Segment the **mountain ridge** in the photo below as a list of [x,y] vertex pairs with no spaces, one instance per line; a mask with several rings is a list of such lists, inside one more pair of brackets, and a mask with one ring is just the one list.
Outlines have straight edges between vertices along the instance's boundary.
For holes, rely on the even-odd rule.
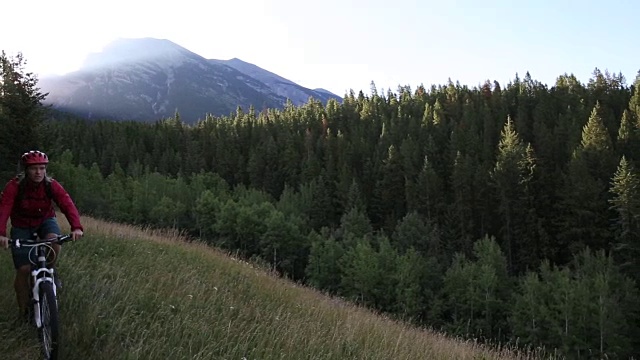
[[107,45],[102,52],[89,54],[79,70],[63,75],[44,77],[39,82],[40,89],[48,95],[43,103],[56,109],[91,119],[102,118],[116,120],[152,121],[173,116],[177,111],[185,122],[194,123],[210,114],[216,116],[228,115],[236,110],[238,106],[247,109],[252,106],[259,111],[268,108],[282,108],[289,98],[295,105],[300,105],[312,98],[325,103],[332,98],[342,102],[342,98],[324,89],[309,89],[274,73],[237,58],[227,60],[207,59],[167,39],[139,38],[135,39],[119,39]]

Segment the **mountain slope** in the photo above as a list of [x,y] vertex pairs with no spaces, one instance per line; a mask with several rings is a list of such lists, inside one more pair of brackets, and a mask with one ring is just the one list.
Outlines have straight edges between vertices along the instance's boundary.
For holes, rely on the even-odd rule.
[[[435,333],[412,328],[273,276],[244,262],[232,259],[203,244],[185,242],[175,234],[146,231],[83,217],[87,235],[82,240],[65,244],[59,266],[64,285],[60,296],[63,346],[61,358],[68,359],[326,359],[513,359],[508,351],[494,352],[472,343],[456,341]],[[12,272],[10,260],[7,256],[0,266],[0,282],[4,288],[0,293],[0,329],[4,329],[0,350],[4,359],[37,358],[36,335],[25,325],[13,324],[15,302],[11,287]],[[68,231],[68,224],[60,217],[63,231]]]
[[227,65],[247,75],[260,81],[265,84],[270,88],[278,95],[290,99],[295,105],[306,103],[310,96],[323,102],[328,101],[331,97],[341,101],[341,98],[323,89],[318,89],[314,90],[306,88],[295,83],[278,75],[263,69],[255,65],[236,58],[228,60],[209,60],[215,63]]
[[[101,118],[120,120],[154,121],[158,119],[173,116],[177,109],[185,122],[191,123],[203,118],[209,113],[216,115],[227,115],[240,106],[247,110],[251,105],[257,110],[282,107],[287,99],[279,84],[274,88],[260,80],[237,69],[237,62],[232,62],[235,67],[221,61],[206,59],[168,40],[144,38],[140,39],[121,39],[110,44],[101,52],[88,57],[80,70],[63,76],[43,77],[38,83],[42,91],[49,94],[44,103],[56,109],[92,119]],[[288,81],[286,86],[325,101],[332,96],[322,92],[314,92]],[[261,74],[258,67],[243,63],[253,74]],[[301,96],[296,95],[296,104],[300,103]],[[307,95],[302,103],[309,100]]]

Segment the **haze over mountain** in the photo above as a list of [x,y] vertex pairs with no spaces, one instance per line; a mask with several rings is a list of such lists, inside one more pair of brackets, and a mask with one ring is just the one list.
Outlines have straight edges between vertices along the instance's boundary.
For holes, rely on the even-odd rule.
[[49,94],[44,102],[56,109],[91,119],[152,121],[172,116],[178,111],[182,120],[190,124],[204,118],[208,113],[215,115],[228,115],[240,106],[247,111],[251,105],[258,111],[268,108],[282,108],[289,98],[294,105],[306,103],[311,97],[324,103],[331,97],[341,101],[340,97],[324,89],[309,89],[259,67],[236,58],[228,60],[207,59],[165,39],[143,38],[139,39],[120,39],[106,46],[102,52],[89,55],[80,70],[62,76],[44,77],[38,81],[41,91]]

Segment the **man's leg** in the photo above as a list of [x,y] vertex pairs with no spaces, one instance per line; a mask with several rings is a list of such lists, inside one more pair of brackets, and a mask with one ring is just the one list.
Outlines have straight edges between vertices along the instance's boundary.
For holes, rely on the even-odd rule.
[[25,314],[28,308],[29,304],[29,294],[30,288],[29,284],[30,272],[30,265],[21,265],[16,271],[16,275],[14,283],[14,288],[16,293],[16,297],[20,313],[21,314]]
[[[12,248],[12,256],[16,273],[14,283],[14,288],[16,295],[17,304],[19,309],[19,314],[24,317],[29,305],[30,279],[31,264],[29,257],[30,248],[26,247],[22,247],[17,249]],[[12,239],[28,239],[32,237],[33,229],[25,228],[14,228],[12,227],[10,235]]]
[[[62,234],[56,218],[52,217],[45,220],[41,225],[38,232],[41,239],[50,239]],[[61,246],[58,244],[51,244],[52,249],[53,247],[54,253],[49,255],[48,261],[50,262],[50,266],[54,267],[60,254]]]
[[[62,233],[60,229],[56,218],[52,217],[45,220],[40,227],[39,232],[41,239],[49,239],[54,238]],[[53,251],[48,253],[48,264],[50,268],[54,270],[54,279],[56,286],[59,290],[62,286],[59,275],[56,265],[61,252],[61,245],[57,244],[51,244]]]
[[[61,245],[56,243],[52,243],[51,246],[53,249],[54,253],[52,253],[48,254],[48,260],[50,267],[55,269],[56,262],[61,250]],[[47,233],[44,238],[47,239],[53,238],[57,236],[59,234],[53,233]]]

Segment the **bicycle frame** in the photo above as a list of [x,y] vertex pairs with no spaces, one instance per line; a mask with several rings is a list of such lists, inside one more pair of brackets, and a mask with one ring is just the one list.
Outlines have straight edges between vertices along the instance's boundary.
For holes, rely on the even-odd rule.
[[31,247],[29,257],[31,260],[31,251],[36,250],[36,261],[31,263],[31,298],[33,301],[33,315],[35,324],[38,329],[43,326],[41,317],[40,306],[41,306],[39,292],[40,284],[44,282],[48,282],[52,284],[55,298],[57,305],[57,287],[54,278],[54,269],[47,266],[47,261],[44,247],[50,247],[49,245],[53,243],[61,244],[67,240],[71,239],[71,235],[58,235],[56,238],[40,240],[22,239],[15,239],[11,240],[13,246],[17,248],[23,247]]
[[[50,245],[55,243],[61,245],[67,240],[72,239],[71,234],[67,235],[58,235],[50,239],[38,240],[35,234],[32,239],[10,239],[9,241],[12,247],[16,248],[25,247],[30,247],[28,257],[31,264],[31,275],[30,282],[31,290],[29,306],[33,306],[33,313],[31,318],[38,331],[44,354],[46,359],[52,360],[56,360],[59,349],[59,314],[56,283],[54,276],[56,276],[55,271],[48,266],[48,261],[54,261],[57,254]],[[47,259],[48,252],[44,249],[47,248],[53,251],[54,259]],[[36,260],[31,260],[35,249]]]

